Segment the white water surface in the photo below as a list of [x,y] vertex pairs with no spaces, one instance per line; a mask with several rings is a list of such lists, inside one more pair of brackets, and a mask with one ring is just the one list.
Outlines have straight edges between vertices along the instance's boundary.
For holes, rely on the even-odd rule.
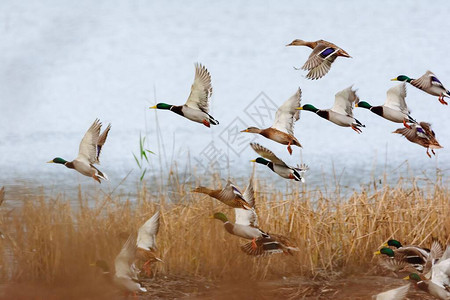
[[[176,161],[181,172],[186,166],[200,174],[208,172],[199,163],[208,164],[204,151],[212,143],[229,161],[220,161],[221,176],[246,179],[250,174],[255,153],[248,147],[237,156],[227,145],[229,128],[257,125],[244,111],[262,92],[278,106],[300,87],[303,91],[302,104],[311,103],[320,108],[332,107],[335,93],[351,85],[357,88],[359,97],[375,105],[384,103],[387,90],[394,85],[389,79],[401,74],[417,77],[430,69],[450,88],[450,75],[447,32],[450,27],[450,3],[446,1],[214,1],[21,1],[5,0],[0,5],[0,185],[46,187],[53,191],[76,192],[78,185],[111,191],[133,169],[123,186],[133,189],[140,175],[132,154],[138,152],[139,134],[146,136],[147,146],[152,152],[147,179],[163,183],[170,165]],[[379,177],[386,171],[392,184],[400,177],[419,176],[433,178],[438,168],[447,179],[449,162],[450,134],[447,122],[450,108],[439,103],[436,98],[408,85],[407,102],[415,119],[430,122],[443,148],[431,159],[426,156],[425,149],[391,132],[403,125],[389,122],[364,109],[355,109],[355,116],[367,126],[360,135],[348,128],[339,127],[308,112],[303,112],[294,130],[303,147],[289,157],[285,146],[243,132],[239,138],[253,139],[271,149],[289,164],[306,163],[311,167],[306,181],[312,186],[333,185],[336,179],[345,186],[357,187]],[[76,157],[80,140],[96,117],[113,126],[103,151],[100,169],[109,175],[110,181],[101,185],[63,166],[44,163],[57,156],[70,160]],[[181,104],[187,99],[193,79],[195,62],[202,62],[210,71],[214,90],[211,103],[211,113],[221,124],[210,129],[167,111],[148,110],[157,102]],[[326,39],[345,49],[353,58],[338,58],[325,78],[316,81],[306,80],[304,71],[293,70],[305,62],[311,50],[305,47],[284,47],[295,38],[309,40]],[[257,174],[283,186],[287,182],[259,164]],[[264,121],[270,124],[270,113]]]

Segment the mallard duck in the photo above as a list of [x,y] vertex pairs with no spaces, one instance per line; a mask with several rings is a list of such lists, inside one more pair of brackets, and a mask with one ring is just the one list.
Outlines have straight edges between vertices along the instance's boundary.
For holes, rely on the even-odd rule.
[[258,256],[281,252],[292,254],[291,251],[298,251],[298,248],[294,247],[285,236],[269,234],[258,228],[258,218],[255,209],[255,200],[252,179],[250,181],[244,193],[244,199],[251,205],[252,209],[246,210],[239,208],[235,208],[235,223],[231,223],[226,216],[226,215],[220,212],[214,214],[213,218],[223,221],[225,230],[229,233],[252,241],[242,246],[241,245],[241,250],[250,255]]
[[251,206],[247,203],[242,194],[236,186],[229,180],[227,184],[223,189],[215,190],[200,186],[193,190],[192,192],[202,193],[214,198],[231,207],[236,208],[251,209]]
[[359,101],[356,91],[351,88],[353,87],[349,87],[335,94],[335,101],[333,107],[330,109],[318,109],[311,104],[307,104],[296,109],[310,111],[315,113],[321,117],[330,121],[340,126],[345,127],[350,127],[358,133],[361,133],[361,130],[357,127],[366,127],[363,124],[353,117],[353,103]]
[[52,163],[63,164],[68,168],[73,169],[86,176],[91,177],[98,182],[101,183],[100,179],[108,180],[106,174],[97,169],[93,164],[99,164],[99,158],[101,151],[111,127],[110,123],[105,130],[100,134],[100,130],[102,125],[97,118],[85,134],[80,144],[78,157],[70,162],[58,157],[57,157],[47,163]]
[[416,282],[416,286],[422,290],[438,298],[438,299],[449,300],[450,298],[450,291],[440,284],[435,282],[432,280],[427,280],[422,278],[416,273],[411,273],[411,274],[404,278],[404,279],[408,280],[412,280]]
[[211,77],[207,69],[200,64],[195,64],[195,75],[194,82],[191,87],[191,92],[185,104],[179,106],[163,103],[158,103],[154,106],[150,107],[150,109],[156,109],[169,110],[186,118],[192,121],[204,124],[207,128],[211,125],[217,125],[220,123],[209,114],[209,100],[212,94]]
[[387,97],[384,105],[378,106],[371,106],[368,102],[362,101],[356,102],[355,107],[360,107],[368,109],[374,113],[384,118],[393,122],[399,123],[403,123],[406,128],[410,126],[405,122],[416,123],[416,121],[409,115],[409,111],[405,101],[406,93],[406,87],[405,82],[401,84],[390,88],[387,92]]
[[382,247],[380,250],[375,252],[374,255],[384,254],[393,259],[403,261],[413,265],[416,269],[423,270],[423,267],[427,261],[428,255],[423,253],[415,248],[405,248],[393,249],[385,247]]
[[256,143],[250,143],[250,144],[254,151],[258,153],[261,157],[255,159],[250,161],[268,166],[271,170],[280,176],[284,178],[291,179],[298,181],[305,182],[303,175],[309,168],[305,165],[296,168],[288,166],[271,151],[268,149]]
[[397,133],[402,135],[407,138],[410,142],[418,144],[426,148],[427,149],[426,153],[431,159],[431,155],[428,153],[430,148],[434,156],[435,154],[434,149],[438,149],[443,148],[439,143],[435,137],[435,133],[431,128],[430,124],[425,122],[421,122],[418,124],[413,124],[408,128],[399,128],[392,133]]
[[439,102],[445,105],[449,105],[444,99],[444,97],[450,97],[450,91],[446,89],[440,81],[432,72],[428,70],[424,75],[417,79],[413,79],[408,77],[404,75],[400,75],[390,80],[395,81],[405,81],[409,83],[415,87],[422,90],[427,93],[434,96],[438,96]]
[[313,50],[308,59],[305,63],[301,69],[309,71],[305,78],[312,79],[318,79],[322,77],[328,73],[332,64],[338,56],[350,58],[351,57],[347,52],[335,45],[329,42],[322,40],[320,40],[313,42],[304,41],[300,39],[296,39],[286,46],[305,46],[309,47]]
[[155,252],[157,248],[156,243],[156,235],[158,234],[160,223],[160,212],[158,211],[150,218],[139,228],[137,238],[136,260],[144,262],[142,266],[148,277],[151,273],[150,264],[154,262],[162,262],[162,260],[156,256]]
[[300,106],[301,100],[301,89],[299,88],[296,93],[281,105],[278,109],[275,116],[275,120],[274,124],[270,127],[265,129],[260,129],[256,127],[250,127],[240,132],[245,132],[256,133],[284,145],[288,145],[287,149],[290,154],[292,154],[291,144],[302,148],[300,143],[294,135],[294,124],[299,118],[299,111],[295,108]]
[[118,287],[128,293],[147,292],[147,289],[140,284],[137,277],[138,271],[135,267],[133,261],[135,260],[136,248],[136,236],[131,234],[123,246],[120,252],[115,259],[114,266],[115,264],[115,272],[114,277],[110,272],[108,265],[105,261],[101,260],[97,260],[95,264],[98,267],[102,269],[104,275],[110,280]]
[[405,299],[406,296],[408,292],[410,285],[411,284],[408,284],[403,286],[393,289],[380,293],[376,295],[372,296],[372,299],[379,300],[400,300]]

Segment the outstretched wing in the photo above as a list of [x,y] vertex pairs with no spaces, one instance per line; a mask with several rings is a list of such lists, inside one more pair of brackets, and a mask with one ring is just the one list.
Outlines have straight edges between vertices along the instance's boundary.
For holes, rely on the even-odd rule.
[[80,160],[86,160],[89,164],[93,164],[97,162],[97,146],[99,138],[101,126],[99,119],[96,119],[94,122],[85,134],[80,144],[79,149],[79,153],[77,159]]
[[441,87],[445,89],[443,85],[439,80],[432,72],[428,70],[426,73],[419,78],[411,81],[410,83],[414,86],[420,89],[428,89],[432,87],[433,86]]
[[296,110],[296,108],[301,106],[301,95],[302,93],[300,88],[298,88],[297,92],[282,104],[278,109],[275,116],[275,121],[271,128],[273,128],[289,134],[294,136],[294,124],[299,118],[300,110]]
[[328,73],[330,69],[332,64],[338,56],[336,54],[340,49],[333,44],[320,41],[319,42],[310,55],[308,59],[305,63],[302,68],[304,70],[310,70],[306,76],[306,77],[310,79],[318,79],[322,77]]
[[99,157],[103,146],[105,142],[110,129],[111,129],[111,124],[108,124],[107,128],[102,132],[98,139],[97,146],[97,150],[96,163],[99,164],[100,164]]
[[255,209],[256,209],[255,205],[255,201],[253,185],[253,178],[250,178],[249,183],[243,195],[244,198],[251,207],[251,209],[247,210],[241,209],[239,208],[235,208],[235,223],[238,224],[256,227],[258,227],[258,218]]
[[402,83],[398,85],[391,88],[387,91],[387,97],[384,106],[391,108],[395,110],[400,111],[406,114],[409,114],[405,99],[406,97],[406,83]]
[[199,109],[207,114],[209,111],[209,98],[211,97],[212,93],[211,77],[207,69],[202,65],[197,63],[195,66],[195,75],[194,82],[191,87],[191,92],[186,103],[187,106],[194,109]]
[[136,245],[136,239],[135,234],[131,234],[123,246],[120,252],[115,259],[115,275],[120,278],[133,278],[135,273],[131,268],[131,264],[132,264],[135,257]]
[[353,107],[353,103],[359,101],[359,99],[357,95],[356,96],[356,91],[352,89],[352,86],[349,87],[335,94],[335,101],[333,106],[331,110],[337,113],[353,117],[353,112],[352,114]]
[[138,231],[137,242],[137,247],[147,250],[152,250],[156,249],[156,236],[159,230],[160,222],[160,212],[158,211],[150,218],[140,227]]
[[257,143],[250,143],[250,144],[254,151],[258,153],[261,156],[273,162],[274,164],[281,165],[288,167],[283,161],[276,156],[273,152]]

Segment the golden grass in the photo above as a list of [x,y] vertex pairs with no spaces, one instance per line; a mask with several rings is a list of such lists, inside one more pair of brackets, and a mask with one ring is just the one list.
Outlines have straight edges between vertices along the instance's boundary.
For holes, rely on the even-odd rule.
[[[187,186],[172,177],[169,182],[174,182],[172,193],[176,194],[178,203],[170,203],[163,186],[159,193],[142,186],[135,197],[112,196],[108,195],[85,196],[80,188],[77,199],[66,199],[61,196],[39,195],[23,199],[23,205],[8,215],[3,213],[0,220],[1,229],[7,238],[0,240],[0,275],[3,281],[56,283],[63,281],[72,281],[97,276],[89,265],[97,259],[105,259],[111,266],[128,234],[137,228],[159,208],[161,212],[161,224],[158,240],[159,253],[164,262],[156,266],[157,273],[167,275],[198,276],[214,280],[235,278],[268,279],[283,276],[313,276],[343,272],[357,273],[366,270],[374,264],[373,253],[386,240],[393,237],[401,241],[429,246],[433,236],[444,243],[450,243],[450,203],[448,190],[440,184],[420,189],[413,182],[406,187],[400,183],[395,187],[385,187],[375,190],[363,189],[344,199],[335,194],[332,199],[317,190],[313,191],[294,189],[288,193],[276,189],[261,180],[255,180],[256,201],[260,227],[267,232],[282,234],[291,238],[301,250],[293,255],[274,255],[263,258],[254,258],[242,253],[238,246],[247,241],[231,235],[224,231],[222,222],[209,218],[214,212],[221,211],[234,220],[234,211],[208,196],[189,192],[195,186]],[[215,188],[220,184],[216,179]]]

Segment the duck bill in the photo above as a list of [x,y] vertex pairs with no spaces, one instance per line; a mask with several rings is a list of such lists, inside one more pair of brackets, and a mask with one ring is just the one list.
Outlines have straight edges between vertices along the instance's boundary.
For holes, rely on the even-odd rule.
[[157,109],[157,106],[156,105],[154,106],[149,107],[149,109]]
[[396,78],[394,78],[389,80],[393,81],[398,81],[398,79]]
[[52,159],[51,161],[47,161],[46,163],[54,163]]
[[240,132],[249,132],[248,129],[243,129],[245,130],[241,130]]
[[382,253],[380,251],[376,251],[375,253],[374,251],[374,255],[380,255]]
[[381,246],[386,247],[390,246],[386,243],[385,243]]
[[357,102],[355,105],[355,109],[357,107],[359,107]]
[[409,280],[410,279],[409,276],[409,275],[401,279],[405,280]]
[[251,162],[256,162],[256,159],[252,160],[249,161]]
[[298,108],[294,108],[297,110],[303,110],[303,107],[296,107]]

